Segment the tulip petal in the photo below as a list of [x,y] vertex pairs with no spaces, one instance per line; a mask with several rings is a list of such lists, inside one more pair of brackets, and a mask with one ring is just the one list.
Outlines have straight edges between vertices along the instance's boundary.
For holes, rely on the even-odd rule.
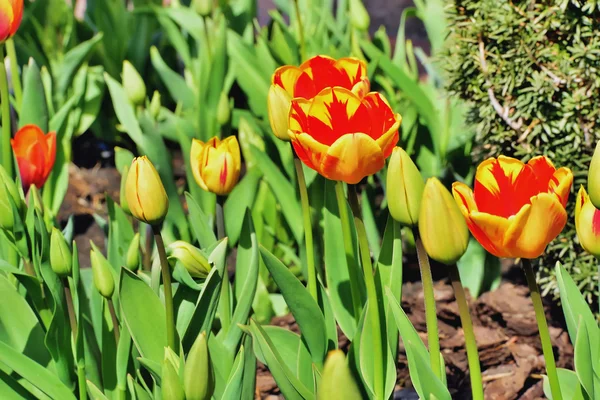
[[571,188],[573,181],[573,175],[570,169],[563,167],[555,171],[551,178],[549,182],[548,191],[556,194],[559,198],[563,207],[566,207]]
[[194,177],[198,185],[204,190],[208,190],[202,176],[201,172],[201,168],[205,160],[203,160],[203,156],[205,153],[205,148],[207,145],[203,142],[194,138],[192,141],[190,155],[190,164],[192,171]]
[[24,2],[23,0],[10,0],[11,6],[12,6],[13,14],[10,31],[10,36],[14,35],[18,29],[21,23],[22,19]]
[[452,192],[455,199],[464,216],[468,217],[469,213],[473,211],[478,211],[477,205],[473,196],[473,192],[470,187],[465,184],[461,182],[454,182],[452,186]]
[[327,153],[329,147],[322,144],[313,139],[311,136],[306,133],[302,133],[293,136],[292,143],[297,155],[309,168],[319,171],[319,166],[320,166],[322,157]]
[[288,130],[290,108],[291,96],[288,92],[281,87],[276,85],[271,85],[268,92],[267,102],[269,117],[269,121],[274,134],[281,140],[289,141]]
[[527,205],[513,218],[505,239],[505,246],[512,249],[513,257],[532,258],[539,257],[544,251],[548,243],[558,236],[566,224],[567,218],[567,213],[555,194],[541,193],[531,198],[531,206]]
[[54,165],[56,156],[56,132],[50,132],[45,136],[45,140],[47,148],[46,159],[45,157],[44,174],[44,182],[48,178]]
[[355,84],[354,85],[351,90],[357,97],[362,98],[367,95],[370,91],[370,83],[369,78],[365,77]]
[[[367,75],[367,66],[365,62],[356,58],[346,57],[348,58],[340,58],[335,64],[338,69],[346,74],[350,81],[352,86],[353,86],[362,81]],[[346,88],[350,90],[350,87]]]
[[281,87],[292,97],[294,97],[294,90],[296,83],[298,79],[304,72],[299,68],[294,66],[284,66],[277,69],[274,73],[272,77],[272,84]]
[[301,98],[296,98],[291,101],[291,105],[289,111],[289,129],[294,133],[308,132],[310,128],[308,121],[308,115],[312,102],[308,100]]
[[385,157],[378,144],[369,136],[363,133],[354,133],[345,135],[340,138],[331,146],[326,154],[321,161],[320,169],[321,174],[327,178],[333,180],[339,180],[351,184],[355,184],[361,181],[364,177],[374,174],[383,168],[385,164]]
[[232,165],[232,171],[235,175],[236,171],[239,175],[241,168],[241,158],[240,149],[239,145],[235,136],[229,136],[222,141],[221,145],[225,147],[226,151],[231,155]]
[[20,157],[28,157],[29,152],[32,151],[32,147],[39,145],[43,146],[42,152],[47,153],[47,145],[43,131],[37,125],[24,125],[17,133],[11,142],[15,156]]
[[0,4],[0,42],[4,41],[10,37],[12,33],[12,29],[14,18],[13,8],[11,4],[3,0]]
[[576,231],[579,232],[579,228],[580,214],[583,207],[586,203],[590,201],[586,191],[583,185],[580,185],[580,187],[579,191],[577,195],[575,213],[575,217]]
[[339,86],[348,90],[352,88],[353,83],[347,73],[341,70],[337,66],[337,61],[331,57],[323,56],[316,56],[302,63],[300,68],[304,73],[298,78],[294,92],[294,97],[300,97],[310,99],[326,88]]
[[508,219],[501,217],[481,212],[475,211],[470,213],[467,222],[469,229],[477,241],[490,253],[498,257],[513,257],[512,253],[506,250],[503,245],[505,235],[510,225]]

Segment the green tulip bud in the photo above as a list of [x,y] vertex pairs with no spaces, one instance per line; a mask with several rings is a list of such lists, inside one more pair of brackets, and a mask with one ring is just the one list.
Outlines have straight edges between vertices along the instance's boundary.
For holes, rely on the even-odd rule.
[[218,123],[222,126],[226,124],[229,120],[231,115],[231,109],[227,93],[222,92],[219,100],[217,112],[217,119]]
[[206,16],[210,14],[212,10],[212,1],[210,0],[192,0],[191,6],[198,14],[202,16]]
[[53,227],[51,232],[50,245],[50,265],[52,269],[59,277],[63,278],[71,275],[72,269],[72,255],[67,243],[61,231],[54,227]]
[[596,208],[600,208],[600,140],[596,146],[590,165],[588,175],[588,191],[589,197],[592,203]]
[[467,250],[469,239],[469,232],[465,219],[452,195],[444,185],[436,178],[429,178],[426,183],[423,193],[419,221],[419,231],[425,250],[431,258],[439,262],[449,265],[456,263]]
[[321,379],[317,396],[317,400],[361,400],[360,392],[349,368],[343,350],[334,350],[329,352],[326,360]]
[[353,26],[355,28],[362,31],[366,31],[369,27],[370,23],[370,18],[368,13],[362,1],[363,0],[350,0],[350,19]]
[[140,236],[139,232],[134,235],[127,252],[126,259],[126,267],[132,271],[136,271],[138,269],[140,261]]
[[180,378],[172,363],[169,360],[165,359],[162,365],[161,387],[162,393],[162,398],[172,400],[185,400],[185,395],[182,383]]
[[197,338],[188,354],[185,365],[184,372],[184,385],[185,395],[187,400],[209,400],[213,394],[214,388],[214,375],[209,354],[206,333],[202,332]]
[[197,278],[206,278],[210,272],[211,266],[206,258],[199,249],[190,244],[183,241],[175,241],[168,246],[169,260],[172,261],[181,263],[192,277]]
[[421,199],[423,191],[425,185],[422,177],[417,167],[407,153],[401,147],[395,147],[390,158],[387,173],[387,183],[386,188],[387,192],[388,206],[391,216],[397,221],[406,225],[413,226],[417,224],[421,205]]
[[126,214],[131,215],[131,214],[127,200],[126,191],[126,187],[127,177],[129,170],[129,166],[125,165],[122,172],[120,186],[120,205],[122,209]]
[[159,92],[158,91],[154,91],[153,96],[150,103],[149,110],[151,115],[155,120],[158,119],[161,109],[162,106],[161,101],[161,96]]
[[90,251],[90,255],[93,278],[94,285],[101,295],[107,299],[111,298],[114,292],[115,286],[114,279],[111,271],[112,267],[108,261],[92,243],[92,250]]
[[123,86],[125,90],[127,96],[131,103],[135,105],[139,105],[143,104],[146,97],[146,87],[143,79],[135,68],[129,61],[125,60],[123,64],[122,76]]

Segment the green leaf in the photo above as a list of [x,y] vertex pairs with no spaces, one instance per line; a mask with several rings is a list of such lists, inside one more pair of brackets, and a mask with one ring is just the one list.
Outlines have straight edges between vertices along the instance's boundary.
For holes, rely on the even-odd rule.
[[94,383],[89,380],[87,380],[87,386],[88,392],[92,400],[109,400],[102,392],[98,387],[94,385]]
[[122,317],[141,356],[149,359],[157,363],[162,363],[164,355],[164,348],[167,344],[167,339],[165,321],[165,311],[164,306],[160,300],[148,285],[132,272],[125,268],[121,268],[121,273],[119,289],[119,296],[121,304]]
[[230,245],[234,246],[240,237],[243,228],[244,220],[244,216],[246,209],[251,208],[258,191],[258,186],[261,176],[255,169],[251,169],[235,187],[226,200],[223,211],[224,215],[225,229],[230,241]]
[[193,233],[201,248],[207,248],[215,244],[217,240],[211,224],[207,215],[206,215],[190,193],[186,192],[185,195],[189,213],[190,226]]
[[130,151],[124,148],[119,147],[115,147],[115,164],[118,171],[122,174],[124,167],[127,166],[127,167],[131,166],[134,156]]
[[297,199],[295,191],[288,179],[286,179],[277,167],[271,160],[266,153],[260,151],[259,149],[252,145],[252,151],[258,166],[264,175],[265,178],[278,201],[284,216],[287,220],[288,224],[294,235],[294,238],[299,242],[303,242],[303,234],[302,211],[299,203]]
[[318,305],[294,274],[290,272],[286,266],[267,250],[261,246],[261,252],[262,258],[273,279],[279,288],[302,333],[302,337],[305,339],[313,361],[318,366],[322,366],[327,347],[326,338],[326,330],[324,317]]
[[259,271],[259,265],[258,242],[254,228],[250,211],[247,208],[244,220],[244,226],[237,252],[235,283],[235,291],[237,304],[234,311],[231,323],[231,327],[227,333],[224,341],[224,345],[232,350],[236,348],[242,336],[242,331],[237,324],[246,324],[252,308],[252,303],[256,293]]
[[421,385],[422,394],[420,394],[421,398],[428,399],[452,400],[450,393],[443,383],[438,379],[431,367],[428,357],[424,358],[421,352],[416,349],[417,345],[410,341],[405,341],[407,356],[409,360],[409,369],[411,373],[411,380],[415,372]]
[[593,364],[598,360],[593,360],[593,354],[590,347],[590,340],[585,323],[580,315],[576,341],[574,347],[574,357],[575,371],[580,382],[590,399],[594,399],[594,375]]
[[245,358],[244,360],[245,354],[244,346],[242,345],[239,350],[234,362],[229,379],[228,380],[223,394],[221,398],[224,399],[242,399],[243,381]]
[[51,398],[56,399],[75,399],[70,389],[66,386],[54,375],[46,368],[32,360],[20,352],[15,350],[0,340],[0,361],[31,384],[43,392]]
[[24,74],[23,97],[19,117],[19,127],[21,128],[28,124],[36,124],[44,133],[48,132],[48,126],[49,118],[47,104],[44,90],[39,68],[31,58]]
[[[557,368],[558,379],[560,383],[562,398],[572,400],[588,400],[584,395],[583,389],[575,372],[561,368]],[[543,388],[545,396],[550,400],[553,400],[552,394],[547,376],[543,374]]]
[[501,271],[499,259],[488,253],[475,239],[471,237],[466,253],[461,258],[457,263],[463,285],[468,288],[470,293],[473,298],[477,298],[482,292],[493,289],[499,282],[501,278]]
[[172,98],[178,103],[181,103],[183,109],[190,109],[194,107],[196,103],[196,95],[192,89],[187,84],[185,80],[181,75],[169,68],[169,67],[165,62],[156,47],[152,47],[150,51],[152,64],[158,73]]
[[95,48],[102,39],[104,34],[100,32],[90,39],[81,43],[66,53],[55,75],[57,83],[56,88],[58,94],[63,95],[65,94],[74,77],[76,72],[92,53]]
[[117,343],[115,342],[114,329],[112,319],[108,305],[106,301],[103,301],[102,328],[101,354],[102,360],[101,364],[102,370],[102,380],[104,392],[108,397],[116,397],[117,385],[117,372],[116,368],[117,348]]
[[244,336],[243,344],[245,351],[243,373],[243,379],[241,395],[238,399],[242,400],[253,400],[256,386],[256,357],[254,353],[252,338],[249,334]]

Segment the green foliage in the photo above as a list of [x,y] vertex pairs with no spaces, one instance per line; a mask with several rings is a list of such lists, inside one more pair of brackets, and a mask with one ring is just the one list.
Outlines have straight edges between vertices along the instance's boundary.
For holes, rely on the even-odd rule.
[[[475,149],[474,156],[477,162],[487,157],[503,154],[524,159],[543,154],[549,156],[556,166],[566,166],[573,170],[575,176],[574,189],[585,183],[587,167],[596,141],[595,129],[600,119],[600,78],[597,71],[600,66],[600,39],[597,34],[597,22],[600,17],[600,4],[596,1],[563,0],[535,2],[526,1],[492,0],[468,1],[456,0],[450,8],[450,34],[444,57],[447,62],[448,86],[452,93],[470,102],[469,121],[477,125],[478,134],[482,144]],[[557,281],[551,276],[553,267],[559,259],[572,274],[588,302],[592,302],[598,286],[597,259],[584,253],[576,240],[574,222],[570,220],[562,235],[549,246],[546,254],[541,261],[541,272],[544,291],[558,295]],[[568,207],[569,215],[573,215],[574,206],[572,201]]]

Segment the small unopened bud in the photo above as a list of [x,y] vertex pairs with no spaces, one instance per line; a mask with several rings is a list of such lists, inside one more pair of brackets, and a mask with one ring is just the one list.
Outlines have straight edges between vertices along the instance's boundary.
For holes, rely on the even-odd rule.
[[210,359],[207,340],[205,332],[202,332],[197,338],[188,354],[185,364],[184,375],[184,387],[186,400],[209,400],[213,394],[214,388],[214,375]]
[[212,1],[210,0],[192,0],[192,4],[191,4],[193,8],[198,14],[202,16],[206,16],[210,14],[212,10]]
[[219,100],[217,112],[217,122],[222,126],[229,122],[231,114],[231,109],[229,99],[226,92],[222,92]]
[[140,235],[138,231],[134,236],[129,246],[126,256],[126,267],[134,272],[138,269],[140,261]]
[[211,265],[199,249],[186,242],[178,240],[172,243],[168,246],[169,260],[171,261],[178,262],[183,265],[190,275],[195,278],[206,278],[211,270]]
[[430,178],[426,182],[422,198],[419,220],[419,232],[425,249],[430,257],[439,262],[450,265],[459,260],[466,251],[469,240],[469,231],[464,218],[456,202],[446,187],[436,178]]
[[325,364],[317,396],[317,400],[361,400],[360,390],[358,388],[350,370],[345,356],[343,350],[334,350],[329,352]]
[[125,189],[127,201],[131,214],[137,219],[151,225],[159,225],[164,219],[168,211],[168,198],[164,187],[160,177],[154,166],[146,156],[135,158],[127,175],[126,187]]
[[72,269],[72,255],[67,243],[61,231],[54,227],[51,232],[50,245],[50,265],[52,269],[59,277],[63,278],[71,275]]
[[182,382],[173,365],[169,360],[165,359],[163,362],[162,367],[161,385],[162,397],[163,399],[176,400],[185,400],[185,395],[183,387]]
[[150,103],[149,110],[151,115],[155,120],[159,117],[162,105],[161,102],[161,97],[160,92],[156,91],[155,91],[152,98]]
[[285,89],[278,85],[272,84],[268,92],[267,101],[269,115],[269,119],[272,130],[276,137],[284,141],[291,141],[288,133],[289,115],[290,108],[292,97]]
[[575,218],[576,230],[579,241],[584,250],[596,257],[600,257],[600,210],[593,205],[583,186],[581,186],[576,201]]
[[594,206],[595,208],[600,208],[600,141],[598,141],[591,161],[588,173],[588,186],[589,198]]
[[126,191],[126,187],[127,177],[129,170],[129,166],[125,165],[122,172],[120,186],[120,206],[125,213],[131,215],[131,214],[127,200]]
[[127,96],[131,103],[135,105],[140,105],[144,103],[146,96],[146,87],[143,79],[135,68],[129,61],[125,60],[123,64],[122,76],[123,86]]
[[395,147],[390,158],[387,173],[387,183],[386,188],[387,192],[388,206],[390,213],[395,220],[406,225],[413,226],[417,224],[420,210],[422,193],[425,185],[422,177],[417,167],[407,153],[401,147]]
[[362,1],[363,0],[350,0],[350,19],[353,26],[355,28],[362,31],[366,31],[369,27],[370,23],[370,18],[368,13]]
[[90,255],[93,278],[94,285],[101,295],[107,299],[111,298],[114,292],[115,286],[114,279],[111,271],[112,267],[108,261],[94,245],[91,250]]

